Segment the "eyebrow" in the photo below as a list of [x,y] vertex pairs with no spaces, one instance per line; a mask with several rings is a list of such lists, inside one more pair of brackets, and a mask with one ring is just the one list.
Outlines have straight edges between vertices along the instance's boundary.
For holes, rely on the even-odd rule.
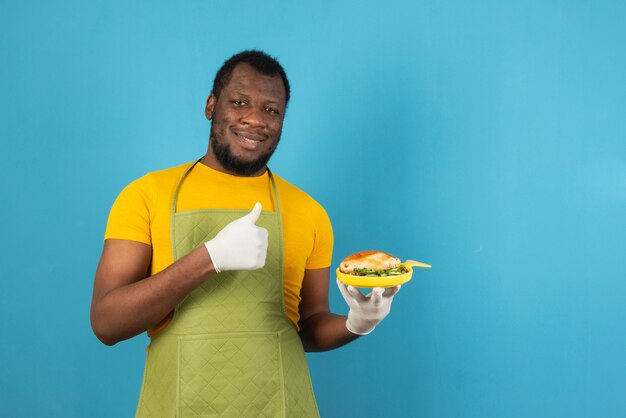
[[[263,98],[263,101],[268,104],[277,105],[277,106],[280,105],[280,101],[268,98]],[[248,99],[251,97],[242,91],[238,90],[234,90],[233,92],[234,94],[242,96],[244,98]]]

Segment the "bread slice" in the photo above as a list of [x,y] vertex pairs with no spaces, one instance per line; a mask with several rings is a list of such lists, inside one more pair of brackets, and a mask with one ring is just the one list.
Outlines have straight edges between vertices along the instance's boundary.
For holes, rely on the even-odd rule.
[[358,252],[349,256],[342,261],[339,268],[341,272],[351,274],[355,268],[359,269],[386,270],[401,267],[401,260],[389,254],[379,251],[371,250],[367,251]]

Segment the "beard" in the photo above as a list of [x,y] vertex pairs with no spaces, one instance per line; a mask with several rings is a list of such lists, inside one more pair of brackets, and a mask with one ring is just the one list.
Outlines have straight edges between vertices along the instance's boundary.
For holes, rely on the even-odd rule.
[[220,164],[228,171],[236,175],[249,177],[257,173],[266,167],[278,144],[280,136],[277,139],[275,144],[270,150],[251,161],[244,160],[234,155],[231,151],[229,143],[223,140],[223,136],[216,132],[212,132],[210,138],[210,145],[214,155]]

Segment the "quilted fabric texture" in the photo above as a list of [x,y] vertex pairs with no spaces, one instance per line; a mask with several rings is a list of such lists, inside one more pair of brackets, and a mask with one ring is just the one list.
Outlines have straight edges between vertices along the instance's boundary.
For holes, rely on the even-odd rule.
[[[284,311],[282,276],[282,239],[280,225],[280,214],[263,212],[257,224],[269,231],[269,245],[266,266],[262,269],[250,272],[224,272],[218,274],[192,292],[176,309],[174,317],[166,329],[155,337],[150,346],[137,416],[146,417],[296,417],[319,416],[300,339]],[[245,211],[218,211],[209,210],[185,212],[173,215],[173,243],[174,259],[178,259],[215,235],[223,226],[246,213]]]
[[234,417],[257,416],[282,417],[282,400],[278,335],[274,334],[249,336],[242,334],[238,336],[207,338],[181,339],[180,344],[180,401],[181,417],[214,416],[230,416]]

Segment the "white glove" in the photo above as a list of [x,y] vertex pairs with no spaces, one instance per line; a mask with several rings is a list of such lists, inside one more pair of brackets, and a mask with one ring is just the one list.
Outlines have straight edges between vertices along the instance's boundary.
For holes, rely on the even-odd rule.
[[264,228],[255,225],[261,213],[262,207],[258,201],[250,213],[228,224],[211,240],[204,244],[213,262],[216,272],[238,270],[255,270],[263,267],[267,256],[268,240],[268,231]]
[[350,309],[347,317],[346,326],[349,331],[358,335],[366,335],[372,332],[377,325],[387,316],[390,310],[394,295],[400,290],[400,285],[384,289],[379,287],[373,289],[371,293],[367,295],[363,295],[360,291],[352,286],[347,286],[338,280],[337,281],[339,289]]

